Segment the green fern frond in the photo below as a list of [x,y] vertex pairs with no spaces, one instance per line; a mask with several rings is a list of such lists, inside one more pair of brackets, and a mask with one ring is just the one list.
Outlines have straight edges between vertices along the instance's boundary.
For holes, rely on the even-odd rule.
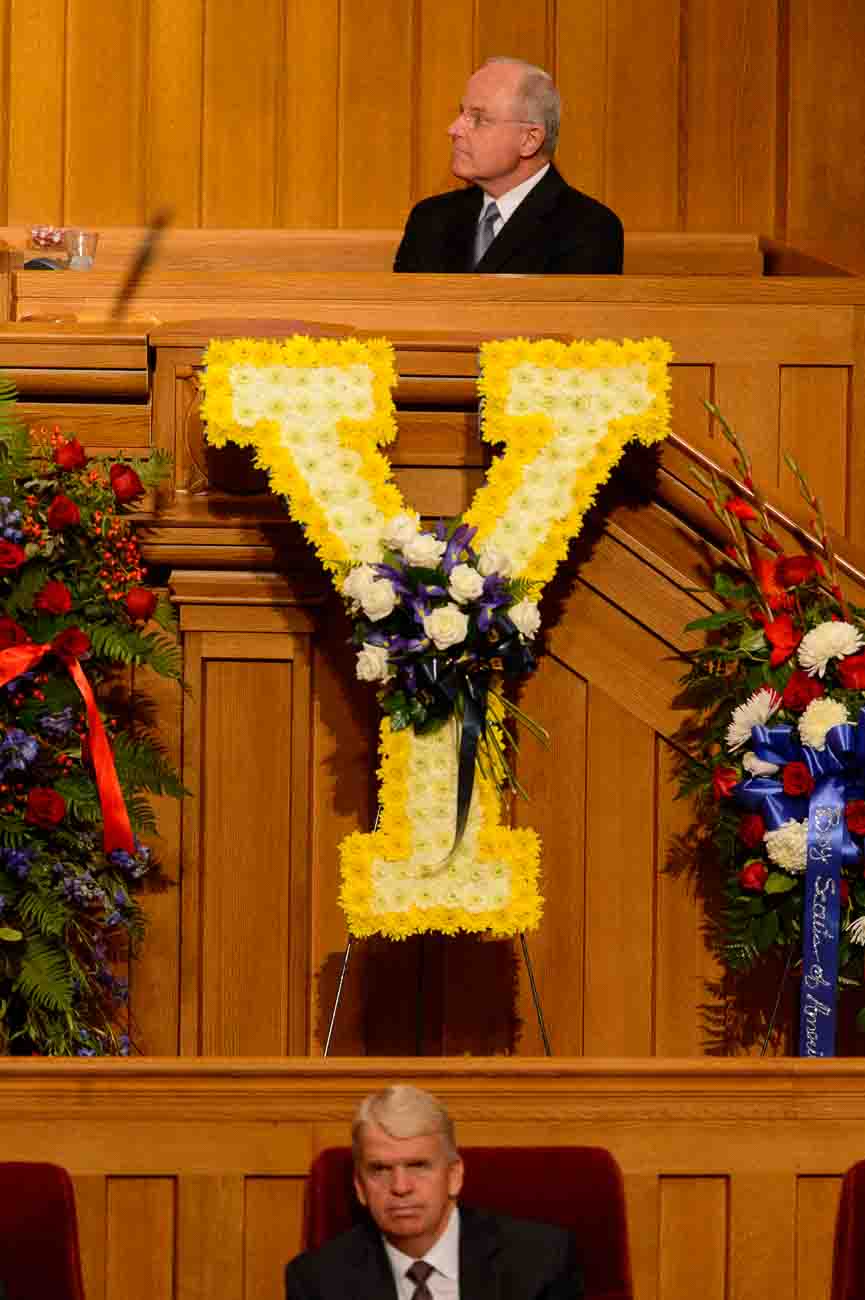
[[18,908],[21,917],[42,935],[49,937],[64,935],[69,913],[68,905],[60,898],[27,890],[19,899]]
[[145,665],[164,677],[180,679],[182,669],[180,650],[175,641],[156,633],[142,632],[112,625],[96,625],[88,629],[93,649],[97,655],[128,666]]
[[179,798],[186,793],[172,765],[148,737],[119,734],[114,741],[114,757],[119,778],[125,788],[146,790],[157,795],[165,794]]
[[176,641],[179,634],[179,622],[175,606],[165,595],[160,595],[152,618],[166,634]]
[[19,992],[30,1001],[49,1010],[68,1011],[72,1008],[73,992],[71,974],[66,954],[46,938],[39,936],[33,936],[27,940],[18,975],[13,985],[13,990]]
[[141,480],[144,487],[148,489],[157,487],[169,474],[172,464],[172,456],[164,450],[158,448],[153,450],[147,458],[135,459],[132,463]]

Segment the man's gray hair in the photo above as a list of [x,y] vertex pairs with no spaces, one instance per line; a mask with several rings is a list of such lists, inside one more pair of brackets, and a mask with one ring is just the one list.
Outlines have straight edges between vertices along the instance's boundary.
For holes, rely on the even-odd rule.
[[447,1160],[452,1161],[458,1158],[453,1123],[444,1107],[432,1094],[409,1085],[399,1084],[369,1095],[359,1105],[352,1124],[352,1147],[355,1164],[359,1162],[362,1130],[365,1125],[375,1125],[393,1138],[410,1138],[441,1134]]
[[522,68],[523,76],[518,92],[521,104],[516,111],[524,115],[525,121],[544,125],[545,137],[541,151],[545,156],[552,157],[557,145],[560,127],[561,105],[559,93],[550,75],[544,69],[520,59],[507,56],[491,56],[484,64],[509,64]]

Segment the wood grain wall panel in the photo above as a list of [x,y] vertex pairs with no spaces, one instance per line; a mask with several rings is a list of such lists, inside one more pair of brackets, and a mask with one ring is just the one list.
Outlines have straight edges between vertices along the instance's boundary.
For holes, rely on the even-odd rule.
[[[653,1054],[654,954],[654,805],[656,776],[653,733],[602,689],[591,688],[588,701],[586,805],[589,815],[586,839],[586,873],[584,989],[585,1011],[584,1052],[588,1055],[644,1056]],[[620,979],[621,953],[628,951],[631,970],[640,972],[638,979]]]
[[653,5],[649,16],[643,0],[608,0],[607,41],[609,68],[607,102],[606,161],[606,189],[603,197],[620,216],[626,228],[641,230],[674,230],[682,227],[679,199],[680,183],[679,172],[680,21],[679,4]]
[[555,74],[562,98],[562,129],[556,163],[568,181],[577,188],[599,198],[606,195],[606,172],[608,111],[607,0],[581,0],[580,4],[557,4],[555,16]]
[[285,1265],[301,1248],[302,1238],[305,1180],[301,1178],[264,1178],[248,1177],[245,1183],[244,1286],[237,1294],[243,1300],[284,1300],[283,1274]]
[[73,1179],[83,1279],[85,1294],[90,1300],[105,1300],[106,1288],[107,1187],[107,1178],[101,1174],[76,1174]]
[[280,100],[276,137],[275,178],[275,225],[296,228],[333,227],[337,225],[337,166],[339,130],[337,111],[337,96],[339,57],[339,0],[321,0],[313,6],[303,0],[283,0],[285,29],[282,60],[277,74]]
[[[780,475],[780,426],[779,405],[780,376],[778,364],[771,362],[744,362],[732,361],[716,366],[713,398],[728,422],[743,439],[752,459],[755,480],[761,483],[764,491],[771,492],[778,487]],[[707,450],[712,458],[723,467],[733,470],[734,453],[715,420],[711,421]]]
[[710,417],[704,403],[713,398],[713,368],[708,366],[674,364],[670,369],[671,381],[670,399],[672,408],[671,426],[674,432],[692,445],[705,446],[708,442],[710,434]]
[[672,1300],[673,1296],[698,1295],[704,1300],[725,1300],[728,1294],[727,1281],[728,1179],[721,1177],[661,1177],[659,1181],[660,1209],[658,1300]]
[[275,215],[275,157],[279,103],[278,83],[283,73],[283,6],[280,0],[258,0],[253,21],[244,21],[232,0],[208,0],[204,37],[204,62],[202,164],[202,224],[206,226],[273,226]]
[[[776,1171],[736,1172],[730,1183],[729,1294],[740,1300],[764,1300],[768,1295],[796,1296],[795,1253],[790,1240],[796,1224],[796,1182],[794,1178],[780,1176]],[[816,1289],[811,1294],[816,1297],[822,1293]]]
[[[416,98],[414,104],[414,162],[411,201],[462,186],[450,171],[450,144],[446,129],[455,117],[468,79],[475,66],[474,49],[474,0],[418,0],[418,49]],[[445,32],[449,35],[446,41],[441,38]]]
[[515,57],[548,69],[554,62],[554,44],[555,0],[529,0],[528,4],[503,3],[499,0],[475,0],[476,15],[475,38],[475,61],[478,65],[491,56]]
[[[293,680],[294,640],[280,637],[242,638],[214,632],[204,636],[205,669],[201,701],[207,745],[202,768],[203,786],[199,795],[203,823],[200,868],[202,876],[202,1014],[201,1047],[205,1054],[249,1055],[286,1052],[288,1044],[288,980],[292,818],[301,812],[291,806],[293,710],[305,703]],[[242,876],[238,869],[241,861],[248,865]]]
[[801,1176],[796,1179],[796,1218],[795,1223],[796,1265],[796,1300],[808,1300],[829,1295],[831,1271],[831,1253],[819,1244],[831,1238],[838,1206],[840,1179],[836,1177]]
[[188,1174],[179,1178],[177,1184],[177,1216],[176,1245],[178,1286],[175,1293],[178,1300],[194,1300],[221,1294],[243,1297],[244,1264],[245,1188],[242,1174],[220,1176]]
[[778,0],[766,0],[756,5],[747,0],[706,0],[686,6],[683,60],[686,71],[684,126],[687,135],[683,203],[685,229],[694,230],[730,230],[748,228],[774,234],[776,110],[775,84],[778,54]]
[[125,4],[104,6],[95,22],[93,7],[87,0],[68,0],[64,181],[64,222],[84,226],[141,224],[145,216],[144,138],[147,116],[146,67],[148,0],[130,0]]
[[[66,52],[66,0],[10,0],[8,95],[9,116],[8,179],[8,219],[25,223],[62,222],[64,210],[64,140]],[[5,168],[0,168],[0,184],[5,177]]]
[[817,250],[828,249],[865,271],[865,240],[862,229],[863,193],[865,186],[865,173],[858,161],[865,155],[865,86],[861,73],[865,34],[865,10],[858,0],[833,0],[829,8],[819,0],[790,0],[790,93],[788,137],[789,169],[786,240]]
[[170,209],[174,223],[180,226],[197,226],[201,224],[202,165],[201,150],[203,119],[203,52],[205,0],[149,0],[147,80],[147,116],[144,128],[146,157],[144,216],[149,217],[161,209]]
[[[808,367],[782,366],[780,372],[780,445],[782,452],[788,452],[804,470],[812,490],[821,501],[829,524],[845,534],[848,526],[848,481],[851,473],[861,474],[861,465],[850,466],[848,462],[851,417],[850,400],[851,373],[848,367]],[[779,485],[784,496],[796,498],[798,490],[792,471],[782,462]]]
[[371,36],[369,4],[364,0],[344,0],[341,6],[339,98],[340,142],[338,160],[338,225],[361,228],[393,226],[407,209],[412,190],[412,121],[415,101],[414,56],[416,29],[414,0],[377,0],[373,40]]
[[105,1300],[175,1300],[176,1180],[172,1177],[109,1177],[107,1188],[106,1284]]

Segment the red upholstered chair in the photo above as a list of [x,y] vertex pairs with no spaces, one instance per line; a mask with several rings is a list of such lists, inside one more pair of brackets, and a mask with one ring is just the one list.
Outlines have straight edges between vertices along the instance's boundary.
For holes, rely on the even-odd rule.
[[843,1177],[835,1231],[831,1300],[865,1300],[865,1161],[860,1161],[852,1166]]
[[0,1285],[0,1295],[7,1300],[84,1300],[74,1193],[70,1177],[63,1168],[49,1163],[0,1162]]
[[[471,1205],[516,1217],[552,1223],[569,1229],[576,1238],[584,1271],[586,1300],[633,1300],[622,1177],[618,1166],[608,1150],[590,1147],[460,1147],[465,1166],[465,1178],[460,1200]],[[306,1246],[313,1249],[351,1226],[364,1213],[353,1192],[350,1148],[330,1148],[319,1153],[310,1170],[306,1208]]]

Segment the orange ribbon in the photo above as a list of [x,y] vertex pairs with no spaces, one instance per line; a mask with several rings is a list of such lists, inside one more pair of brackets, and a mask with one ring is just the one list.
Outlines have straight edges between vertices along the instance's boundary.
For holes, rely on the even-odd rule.
[[103,843],[106,854],[116,850],[122,850],[130,854],[135,852],[134,840],[109,741],[97,707],[93,692],[77,658],[54,650],[53,642],[42,644],[28,643],[0,650],[0,687],[33,668],[48,653],[54,653],[64,662],[84,701],[88,725],[90,746],[103,820]]

